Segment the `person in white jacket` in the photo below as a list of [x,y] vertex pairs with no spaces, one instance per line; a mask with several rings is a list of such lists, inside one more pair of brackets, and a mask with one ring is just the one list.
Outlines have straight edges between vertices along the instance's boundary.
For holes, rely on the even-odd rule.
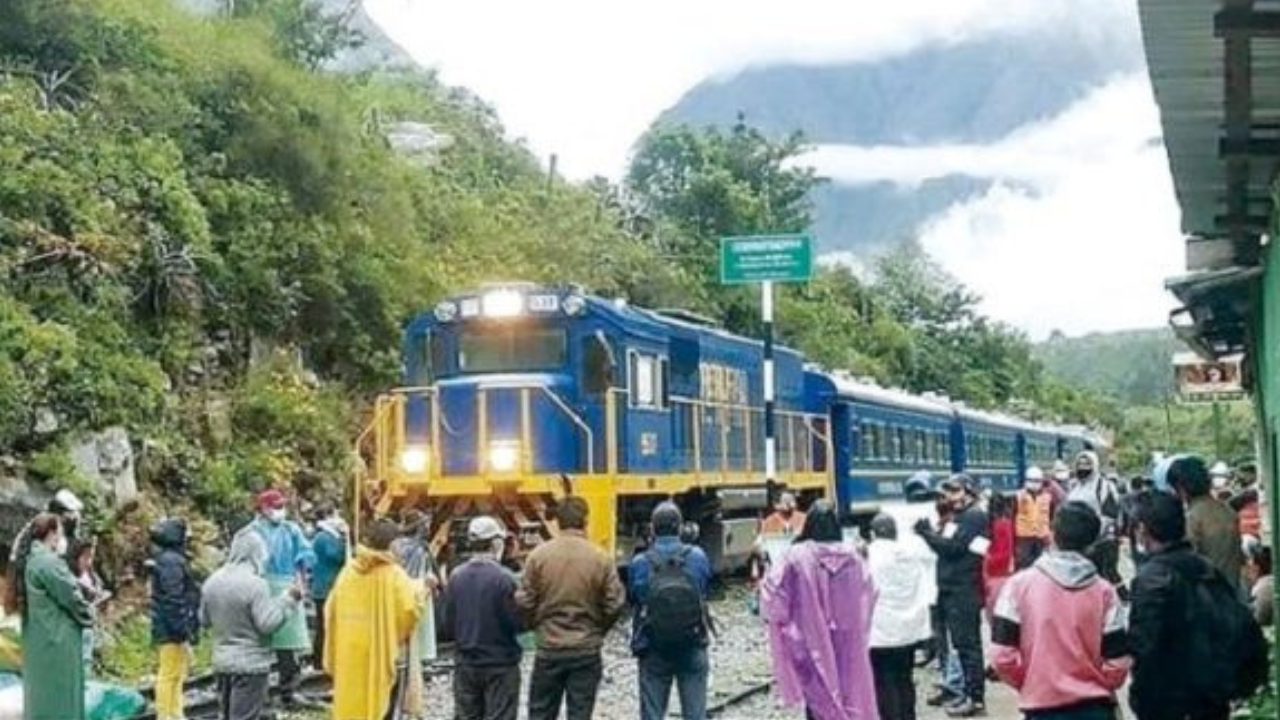
[[932,636],[930,608],[936,601],[936,558],[922,540],[912,532],[899,537],[896,522],[891,515],[880,513],[871,522],[872,539],[867,548],[869,570],[876,588],[877,598],[873,614],[870,645],[877,700],[881,720],[915,720],[915,690],[913,676],[915,648]]

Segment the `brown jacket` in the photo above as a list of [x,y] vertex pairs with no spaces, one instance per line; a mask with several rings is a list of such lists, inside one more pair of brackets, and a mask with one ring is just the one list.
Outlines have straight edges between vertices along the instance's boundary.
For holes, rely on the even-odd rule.
[[1223,572],[1231,582],[1240,586],[1244,557],[1237,516],[1227,505],[1218,500],[1206,496],[1189,500],[1187,511],[1187,533],[1194,550],[1205,557],[1212,565]]
[[588,655],[599,652],[605,635],[618,619],[625,607],[625,592],[613,562],[579,532],[565,531],[558,537],[537,547],[527,558],[516,600],[529,625],[537,630],[539,655],[564,656]]

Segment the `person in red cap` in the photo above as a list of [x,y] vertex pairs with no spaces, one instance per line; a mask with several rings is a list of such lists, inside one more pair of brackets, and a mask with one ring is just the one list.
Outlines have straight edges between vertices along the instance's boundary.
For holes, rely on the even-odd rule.
[[[315,562],[314,552],[301,527],[288,519],[287,498],[280,490],[270,489],[261,493],[256,500],[260,515],[241,532],[256,532],[262,537],[269,550],[266,571],[266,578],[274,596],[278,597],[288,593],[292,587],[305,587]],[[301,677],[300,656],[309,654],[312,650],[305,612],[301,606],[296,606],[288,619],[271,637],[271,646],[276,651],[281,701],[286,709],[297,709],[309,704],[297,693]]]

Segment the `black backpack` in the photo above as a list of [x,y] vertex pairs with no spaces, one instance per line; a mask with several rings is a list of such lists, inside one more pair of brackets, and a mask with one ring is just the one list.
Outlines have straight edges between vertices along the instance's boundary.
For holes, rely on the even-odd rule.
[[1190,653],[1186,667],[1192,670],[1187,673],[1188,693],[1194,699],[1217,705],[1249,697],[1266,683],[1269,673],[1269,648],[1262,631],[1251,610],[1241,599],[1238,590],[1221,571],[1205,563],[1199,568],[1180,568],[1179,573],[1188,586],[1187,603],[1184,619]]
[[707,632],[706,608],[701,591],[685,569],[691,549],[686,546],[671,554],[651,550],[645,554],[651,566],[651,576],[643,617],[645,631],[650,644],[654,649],[664,652],[686,649],[704,640]]

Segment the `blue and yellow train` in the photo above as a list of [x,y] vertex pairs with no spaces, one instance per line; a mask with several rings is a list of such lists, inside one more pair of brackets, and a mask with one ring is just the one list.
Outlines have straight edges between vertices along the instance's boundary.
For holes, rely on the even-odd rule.
[[[735,565],[750,554],[759,515],[768,507],[771,490],[764,481],[762,343],[729,333],[686,312],[649,310],[585,293],[577,287],[505,284],[450,297],[409,324],[404,341],[405,386],[378,398],[372,422],[359,441],[365,468],[358,480],[358,495],[376,514],[417,507],[432,517],[435,544],[448,554],[474,514],[501,517],[513,531],[518,555],[554,532],[545,515],[557,498],[571,492],[590,503],[589,537],[623,561],[642,534],[653,505],[674,498],[702,529],[702,541],[720,568]],[[1012,490],[1029,463],[1047,464],[1085,446],[1103,446],[1103,438],[1083,428],[1053,428],[976,410],[934,395],[916,396],[807,365],[799,353],[782,347],[775,351],[777,484],[805,498],[833,496],[847,518],[864,516],[882,505],[900,501],[905,478],[923,469],[942,475],[964,471],[1000,490]]]

